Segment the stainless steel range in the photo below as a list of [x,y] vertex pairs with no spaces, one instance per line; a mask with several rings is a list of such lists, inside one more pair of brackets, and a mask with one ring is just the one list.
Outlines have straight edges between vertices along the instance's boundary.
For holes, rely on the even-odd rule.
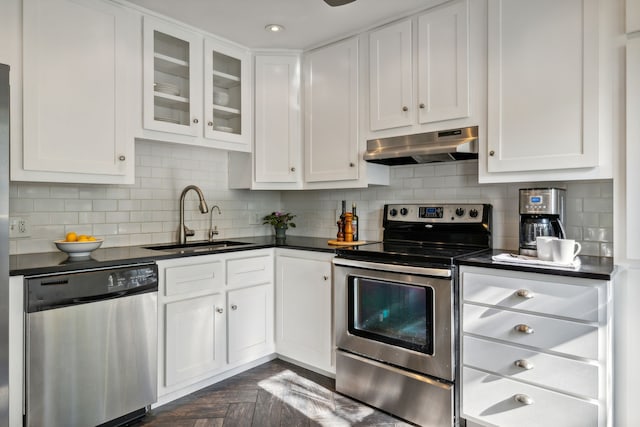
[[491,222],[492,206],[484,204],[405,204],[385,206],[383,220],[384,233],[383,242],[339,250],[334,262],[334,306],[336,345],[336,390],[417,424],[431,427],[460,425],[458,388],[459,360],[458,290],[455,260],[460,257],[488,250],[492,247]]

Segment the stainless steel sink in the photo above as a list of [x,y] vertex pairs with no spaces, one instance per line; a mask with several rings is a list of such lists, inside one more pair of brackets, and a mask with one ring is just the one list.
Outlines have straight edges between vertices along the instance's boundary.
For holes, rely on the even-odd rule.
[[212,252],[233,247],[245,245],[250,245],[250,243],[236,241],[222,240],[220,241],[200,241],[183,244],[173,244],[149,246],[145,247],[146,249],[171,252],[176,253],[193,253]]

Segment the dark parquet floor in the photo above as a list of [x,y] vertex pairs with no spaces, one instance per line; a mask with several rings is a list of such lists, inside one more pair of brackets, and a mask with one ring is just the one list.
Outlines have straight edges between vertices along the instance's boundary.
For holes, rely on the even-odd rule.
[[375,426],[397,427],[409,425],[387,414],[335,393],[335,384],[334,380],[286,362],[276,359],[160,407],[154,409],[136,426],[153,427],[218,427],[222,426],[273,427],[317,427]]

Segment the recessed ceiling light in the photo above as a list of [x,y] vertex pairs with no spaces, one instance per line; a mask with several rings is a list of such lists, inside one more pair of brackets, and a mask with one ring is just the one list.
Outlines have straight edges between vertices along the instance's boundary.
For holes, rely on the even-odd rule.
[[266,31],[275,33],[284,31],[285,30],[284,26],[277,24],[269,24],[265,26],[265,29]]

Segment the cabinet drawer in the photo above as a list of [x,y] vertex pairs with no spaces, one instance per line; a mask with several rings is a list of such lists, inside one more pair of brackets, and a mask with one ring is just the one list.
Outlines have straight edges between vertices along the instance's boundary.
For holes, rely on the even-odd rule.
[[269,282],[273,282],[273,258],[269,255],[264,256],[228,259],[227,262],[227,283],[229,286],[238,285],[248,285]]
[[[581,357],[598,360],[598,327],[569,321],[549,318],[541,316],[519,313],[469,304],[463,304],[463,332],[469,333],[539,348]],[[526,333],[515,330],[516,325],[526,325],[533,329],[533,333]]]
[[191,264],[183,266],[173,267],[167,268],[165,273],[166,279],[165,296],[169,296],[187,293],[212,290],[219,286],[223,286],[222,262],[218,261],[199,264]]
[[[468,302],[475,302],[522,310],[573,318],[586,321],[598,322],[598,294],[599,290],[597,287],[574,285],[542,280],[500,276],[463,272],[463,301]],[[519,296],[519,292],[527,295]]]
[[[514,346],[502,344],[466,336],[463,339],[463,365],[470,366],[497,373],[504,376],[527,381],[546,387],[575,394],[598,399],[598,377],[599,369],[598,365],[543,353]],[[529,364],[529,369],[516,366],[516,361],[522,361]]]
[[[543,389],[485,373],[469,368],[463,368],[462,389],[462,416],[500,426],[536,427],[543,426],[584,427],[598,427],[599,409],[598,404]],[[532,403],[528,405],[516,401],[516,395],[525,395],[532,399]]]

